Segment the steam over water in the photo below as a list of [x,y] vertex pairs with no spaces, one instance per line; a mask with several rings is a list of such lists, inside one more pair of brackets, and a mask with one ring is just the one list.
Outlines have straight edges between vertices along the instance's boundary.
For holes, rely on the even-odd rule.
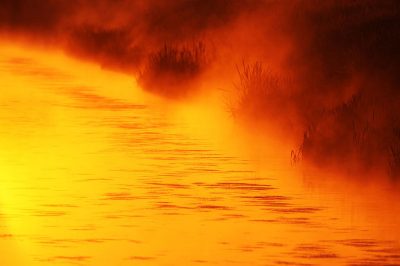
[[[189,112],[190,107],[158,101],[141,93],[130,77],[100,70],[93,66],[83,66],[58,55],[41,60],[35,54],[5,49],[1,55],[0,68],[1,91],[0,102],[0,231],[1,265],[400,265],[399,226],[400,220],[398,198],[389,185],[356,184],[317,170],[304,173],[298,168],[292,167],[284,146],[271,140],[264,152],[243,152],[243,146],[259,146],[241,139],[233,126],[215,135],[210,129],[199,129],[202,124],[196,118],[209,115],[203,107]],[[216,117],[215,125],[227,123],[227,119]],[[220,144],[222,139],[230,145]],[[189,118],[181,113],[190,113]]]

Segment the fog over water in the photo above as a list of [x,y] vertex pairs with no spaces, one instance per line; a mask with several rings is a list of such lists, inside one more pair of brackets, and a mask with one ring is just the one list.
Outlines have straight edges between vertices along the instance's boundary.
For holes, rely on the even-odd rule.
[[397,1],[303,1],[199,1],[98,1],[96,5],[83,1],[3,1],[0,6],[0,34],[2,39],[46,50],[60,50],[73,57],[98,64],[103,68],[128,74],[137,79],[140,88],[161,97],[185,102],[204,97],[216,91],[224,92],[225,103],[236,122],[243,123],[259,131],[276,131],[286,128],[285,138],[292,139],[294,154],[322,167],[338,168],[338,164],[350,174],[381,173],[386,171],[396,178],[400,172],[400,141],[398,97],[399,43],[400,7]]
[[[101,70],[95,65],[82,64],[61,55],[27,51],[3,46],[0,78],[4,87],[1,99],[1,163],[0,246],[7,251],[0,260],[3,265],[53,265],[66,264],[89,265],[195,265],[199,264],[306,265],[389,265],[399,264],[398,195],[389,184],[359,184],[316,169],[303,172],[297,167],[291,167],[287,144],[244,133],[227,118],[228,114],[206,102],[187,105],[164,101],[142,93],[139,89],[127,93],[125,88],[133,86],[132,79],[128,76]],[[224,131],[207,125],[210,117],[226,127]],[[253,145],[256,138],[259,146]]]

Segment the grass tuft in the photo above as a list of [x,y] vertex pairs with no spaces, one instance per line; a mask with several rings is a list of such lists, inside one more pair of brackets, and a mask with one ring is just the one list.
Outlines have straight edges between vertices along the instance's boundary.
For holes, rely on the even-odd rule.
[[372,113],[372,126],[367,118],[367,104],[362,100],[360,95],[353,95],[347,102],[342,104],[323,113],[321,118],[317,121],[308,125],[304,131],[303,141],[298,152],[301,157],[308,159],[320,164],[328,164],[334,161],[343,165],[348,163],[352,164],[356,162],[358,167],[365,168],[369,167],[374,155],[378,149],[374,125],[375,115]]
[[146,90],[160,94],[169,97],[173,97],[186,94],[189,89],[180,87],[182,85],[191,81],[203,72],[209,63],[209,57],[204,42],[199,42],[191,45],[187,44],[183,46],[174,46],[165,44],[155,53],[151,53],[148,58],[148,63],[144,70],[139,72],[138,83]]
[[284,98],[287,98],[287,88],[290,83],[289,79],[285,79],[276,74],[273,73],[271,69],[265,69],[262,64],[262,62],[257,62],[252,65],[246,65],[243,61],[243,66],[241,70],[237,65],[237,71],[239,75],[239,82],[234,84],[237,95],[237,100],[235,104],[230,103],[229,108],[234,118],[237,118],[242,115],[250,116],[254,118],[268,117],[277,111],[277,106],[282,103],[287,102]]
[[388,147],[389,161],[389,166],[390,174],[395,178],[400,176],[400,126],[398,125],[394,125],[393,128],[393,135],[390,140],[389,143]]

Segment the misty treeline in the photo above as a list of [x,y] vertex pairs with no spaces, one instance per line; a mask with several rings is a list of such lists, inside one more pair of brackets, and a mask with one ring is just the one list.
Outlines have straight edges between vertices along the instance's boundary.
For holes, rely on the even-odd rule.
[[393,176],[400,176],[400,74],[400,2],[395,0],[298,0],[288,1],[268,0],[264,1],[246,0],[150,0],[146,1],[122,0],[100,0],[95,2],[80,0],[0,0],[0,34],[5,39],[14,39],[36,45],[62,48],[73,56],[98,62],[104,67],[133,74],[143,89],[170,98],[184,99],[207,88],[213,89],[214,83],[209,86],[198,86],[208,82],[201,79],[219,80],[218,86],[232,92],[226,94],[230,111],[236,122],[254,125],[260,130],[272,127],[288,130],[286,137],[298,140],[298,146],[293,148],[292,155],[296,161],[300,158],[322,166],[337,165],[351,173],[363,173],[378,169],[387,171]]

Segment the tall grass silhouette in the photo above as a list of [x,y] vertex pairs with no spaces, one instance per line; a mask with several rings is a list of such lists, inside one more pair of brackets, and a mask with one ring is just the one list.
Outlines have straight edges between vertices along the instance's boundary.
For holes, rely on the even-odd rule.
[[181,46],[176,46],[165,44],[156,52],[149,54],[147,66],[139,73],[138,82],[144,89],[164,96],[171,97],[184,96],[191,89],[180,86],[191,81],[203,72],[206,68],[210,61],[210,57],[207,53],[206,47],[203,42],[198,42],[194,44],[188,44]]
[[311,122],[305,127],[303,141],[298,152],[303,158],[311,160],[321,165],[328,164],[334,161],[339,164],[345,165],[357,163],[360,168],[367,167],[378,148],[374,128],[374,114],[372,114],[372,127],[368,118],[368,105],[360,95],[353,95],[347,102],[325,111],[315,122]]
[[400,175],[400,127],[398,124],[394,123],[392,132],[393,134],[389,142],[388,148],[389,160],[389,165],[390,173],[391,173],[393,177],[399,177]]
[[395,178],[400,178],[400,126],[391,121],[400,114],[400,79],[398,74],[400,70],[400,2],[391,0],[385,1],[370,0],[360,1],[323,1],[312,0],[291,2],[292,8],[285,9],[285,24],[282,29],[293,44],[293,49],[287,56],[283,65],[292,78],[288,82],[280,76],[276,75],[269,69],[265,69],[260,62],[238,68],[239,82],[234,84],[238,102],[229,105],[234,118],[245,120],[257,120],[269,126],[271,121],[276,118],[291,119],[300,130],[294,131],[299,147],[291,152],[292,162],[296,163],[303,159],[323,167],[329,165],[359,173],[365,173],[375,170],[388,170]]
[[230,103],[229,108],[232,114],[235,119],[240,119],[241,116],[251,116],[254,118],[263,118],[277,112],[278,105],[282,104],[281,108],[284,108],[283,104],[288,103],[286,99],[288,95],[288,86],[291,82],[287,79],[285,79],[274,73],[269,68],[265,69],[263,66],[262,62],[257,62],[251,65],[248,64],[242,63],[242,68],[236,66],[239,77],[239,82],[234,84],[237,97],[236,103]]

